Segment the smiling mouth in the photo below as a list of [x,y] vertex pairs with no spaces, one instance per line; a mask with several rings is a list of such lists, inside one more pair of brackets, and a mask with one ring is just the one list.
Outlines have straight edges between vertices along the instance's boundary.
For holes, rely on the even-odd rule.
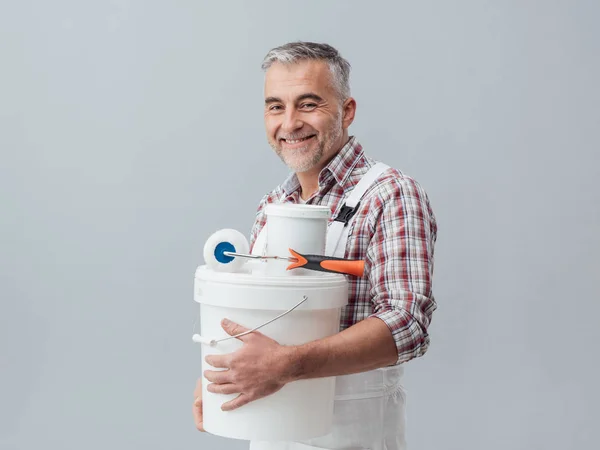
[[297,139],[289,139],[281,138],[280,140],[288,144],[297,144],[308,140],[315,136],[316,135],[310,135],[305,137]]

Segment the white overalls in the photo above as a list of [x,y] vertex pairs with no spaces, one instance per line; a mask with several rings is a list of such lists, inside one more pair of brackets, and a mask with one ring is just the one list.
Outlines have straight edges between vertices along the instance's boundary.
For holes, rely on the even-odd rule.
[[[250,441],[250,450],[359,450],[363,449],[378,450],[406,450],[405,433],[405,393],[401,381],[404,369],[401,364],[350,375],[337,376],[334,403],[333,431],[324,436],[299,442],[274,442]],[[371,185],[388,167],[378,162],[363,177],[350,194],[337,217],[329,226],[327,234],[326,255],[344,258],[348,236],[348,223],[361,198]],[[262,229],[253,248],[260,253],[266,244],[266,234]]]

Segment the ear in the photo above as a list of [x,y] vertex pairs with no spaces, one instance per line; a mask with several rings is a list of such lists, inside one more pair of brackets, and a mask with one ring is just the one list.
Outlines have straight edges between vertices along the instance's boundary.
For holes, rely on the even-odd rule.
[[343,128],[346,129],[351,125],[354,119],[356,111],[357,106],[356,102],[354,98],[350,97],[344,103],[342,109],[342,116]]

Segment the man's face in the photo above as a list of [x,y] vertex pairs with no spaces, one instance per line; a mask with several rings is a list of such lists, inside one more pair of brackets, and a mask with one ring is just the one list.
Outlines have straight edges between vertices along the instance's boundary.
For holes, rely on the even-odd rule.
[[346,136],[345,129],[350,124],[343,117],[343,107],[337,95],[328,65],[322,61],[308,60],[293,64],[275,63],[267,70],[265,80],[265,125],[269,144],[288,167],[295,172],[320,171],[345,143]]

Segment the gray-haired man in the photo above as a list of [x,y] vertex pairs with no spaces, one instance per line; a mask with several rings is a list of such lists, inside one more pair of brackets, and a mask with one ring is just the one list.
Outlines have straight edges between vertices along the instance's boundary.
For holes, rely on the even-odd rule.
[[[438,227],[426,193],[414,179],[367,156],[356,138],[348,135],[348,128],[354,120],[357,104],[350,95],[349,80],[350,64],[330,45],[303,42],[294,42],[272,49],[262,62],[265,73],[265,123],[269,144],[293,173],[280,185],[261,200],[251,236],[251,246],[263,245],[264,205],[273,202],[303,203],[330,206],[332,213],[327,244],[331,256],[365,260],[365,278],[350,278],[349,303],[343,310],[339,334],[298,346],[283,346],[257,331],[243,337],[244,346],[233,354],[206,356],[208,364],[226,371],[206,371],[209,392],[240,395],[223,405],[223,410],[232,410],[277,391],[289,382],[308,378],[337,376],[333,431],[326,436],[301,442],[251,442],[251,450],[351,449],[358,448],[398,450],[406,448],[405,431],[404,391],[401,384],[404,363],[425,353],[429,345],[428,329],[436,304],[432,293],[433,257]],[[198,429],[202,430],[201,383],[199,379],[195,392],[194,415]],[[231,335],[245,331],[244,326],[224,321],[223,329]]]

